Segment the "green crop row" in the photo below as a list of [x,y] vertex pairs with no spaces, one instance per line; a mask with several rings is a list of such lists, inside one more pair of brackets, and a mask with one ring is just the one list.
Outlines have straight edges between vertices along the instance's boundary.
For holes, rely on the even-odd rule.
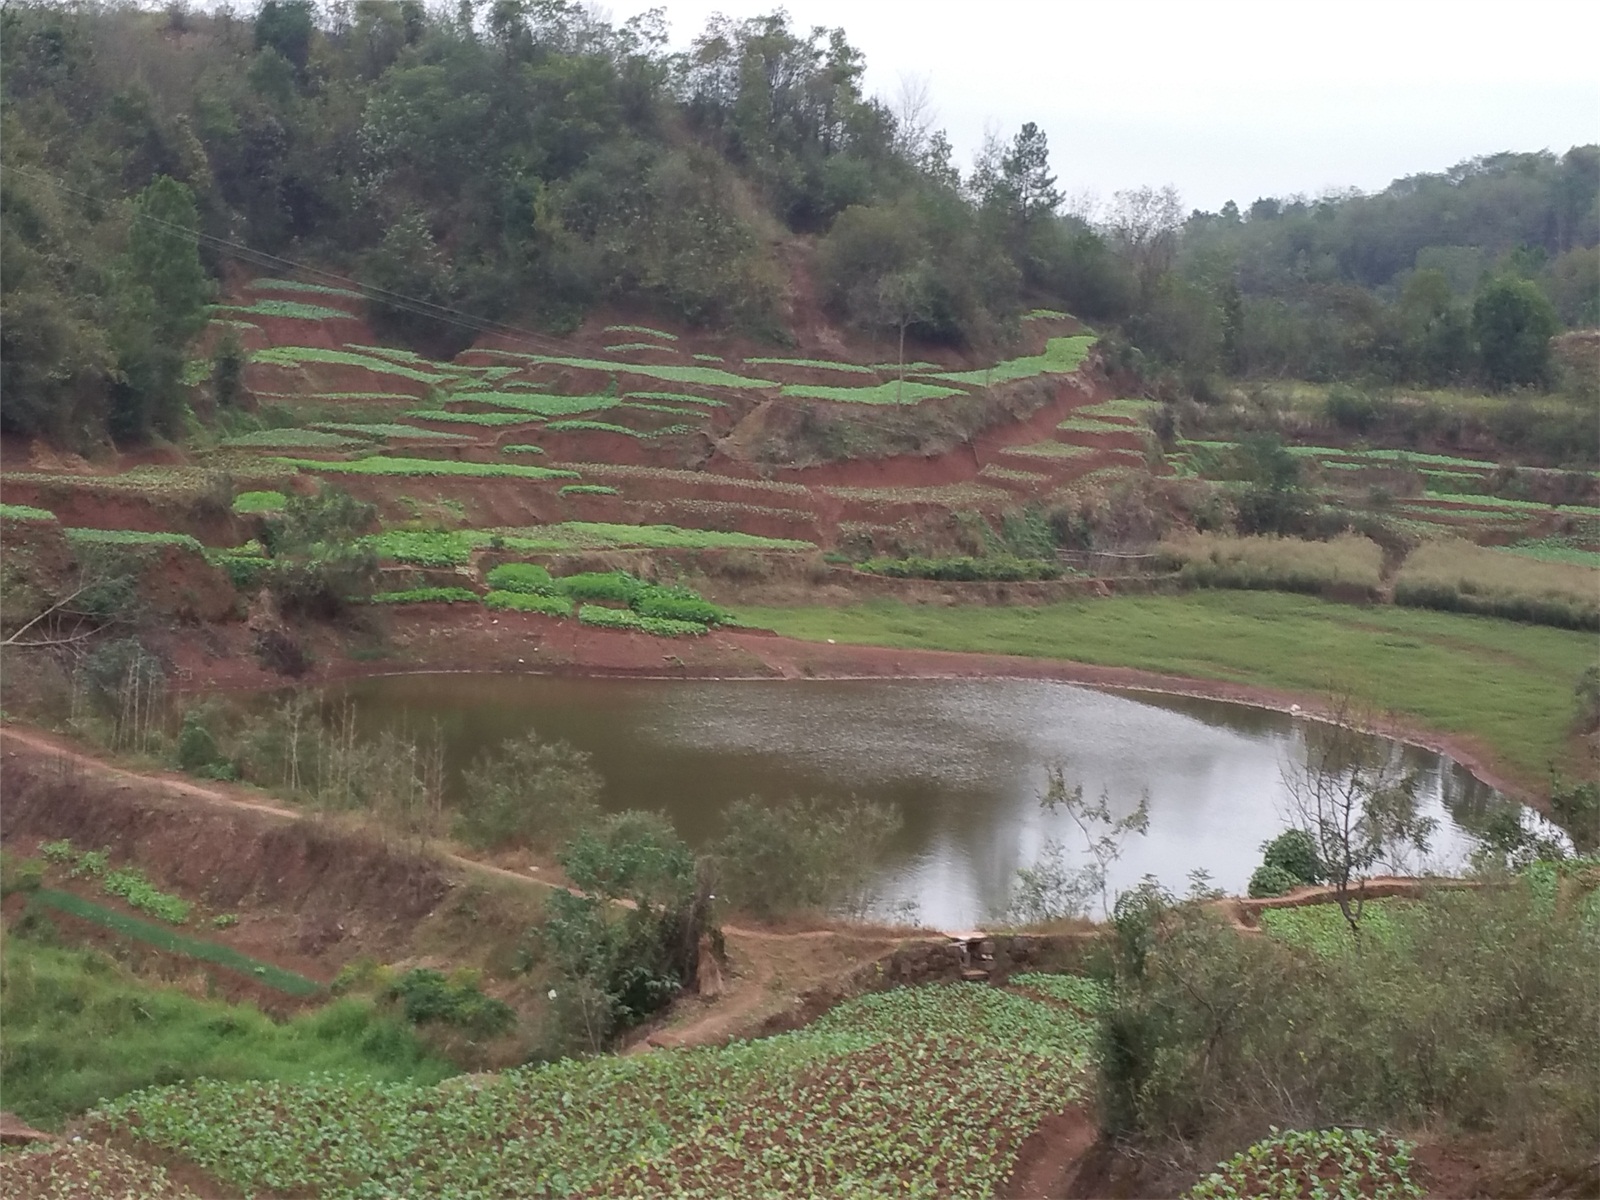
[[707,626],[699,623],[674,619],[643,616],[630,609],[615,609],[589,603],[579,609],[579,619],[582,624],[602,628],[636,631],[659,637],[697,636],[707,633]]
[[427,567],[446,567],[466,564],[470,560],[473,549],[482,544],[484,537],[465,531],[447,531],[390,529],[363,539],[381,559]]
[[743,377],[720,369],[694,366],[629,363],[574,357],[541,355],[500,350],[487,350],[481,352],[506,356],[537,364],[610,373],[624,373],[672,382],[741,389],[778,387],[776,381]]
[[952,382],[987,386],[1043,374],[1061,374],[1074,372],[1080,367],[1097,339],[1091,335],[1049,338],[1044,353],[1002,361],[989,368],[960,372],[943,372],[929,377]]
[[671,525],[630,525],[593,522],[566,522],[527,529],[508,529],[497,531],[509,548],[525,551],[552,551],[618,548],[661,549],[714,549],[797,550],[814,549],[814,543],[799,540],[765,537],[733,531],[686,529]]
[[247,515],[281,511],[287,503],[287,496],[279,491],[248,491],[237,494],[232,503],[232,511],[238,515]]
[[744,364],[785,366],[799,368],[828,370],[864,374],[874,374],[874,369],[856,364],[827,360],[814,360],[768,357],[750,357],[743,359]]
[[294,368],[310,363],[359,367],[378,374],[386,374],[425,383],[436,384],[440,378],[437,372],[423,371],[407,365],[369,354],[309,347],[274,346],[252,353],[252,361],[257,364],[275,365]]
[[917,380],[907,379],[860,387],[840,387],[798,384],[783,386],[781,393],[785,398],[818,399],[847,403],[880,405],[913,404],[926,400],[959,394],[959,389],[929,383]]
[[618,495],[618,489],[606,485],[584,484],[563,485],[557,493],[562,496],[579,495]]
[[400,438],[418,440],[447,441],[471,441],[469,435],[434,430],[406,424],[377,422],[367,423],[345,422],[323,422],[316,425],[317,429],[346,433],[370,439]]
[[201,544],[191,535],[164,531],[152,532],[122,529],[69,528],[64,531],[67,538],[74,543],[90,545],[114,545],[137,546],[175,545],[199,552],[203,551]]
[[956,557],[935,559],[916,557],[894,559],[882,558],[869,560],[858,565],[860,570],[889,577],[961,582],[984,581],[1004,582],[1058,579],[1063,572],[1059,564],[1042,560],[1013,558],[1008,556],[993,556],[984,558]]
[[31,506],[0,503],[0,519],[35,522],[56,522],[55,514],[47,510]]
[[185,924],[193,907],[180,897],[159,891],[137,867],[123,867],[106,873],[102,881],[102,888],[106,894],[121,898],[138,911],[175,925]]
[[686,405],[708,405],[712,408],[725,408],[729,404],[724,400],[714,400],[703,395],[691,395],[686,392],[630,392],[623,396],[624,400],[669,400]]
[[381,604],[443,603],[474,602],[479,601],[479,596],[470,589],[463,587],[425,587],[377,593],[371,597],[371,602]]
[[520,464],[487,463],[381,456],[377,455],[345,462],[326,462],[286,458],[276,460],[287,465],[327,473],[339,473],[374,476],[412,476],[419,477],[450,476],[491,478],[500,477],[539,480],[580,478],[576,471],[546,468]]
[[333,309],[325,306],[273,299],[263,299],[246,306],[218,306],[214,311],[249,315],[310,320],[351,319],[351,314],[343,310]]
[[617,397],[600,394],[567,396],[536,392],[508,391],[492,391],[481,393],[468,393],[461,398],[539,417],[563,417],[615,407],[618,402]]
[[321,284],[307,283],[290,279],[268,278],[257,278],[249,286],[250,290],[260,291],[265,290],[298,292],[337,296],[358,299],[366,298],[360,292]]
[[403,416],[414,419],[460,424],[470,424],[485,427],[494,427],[525,424],[533,418],[522,412],[492,411],[488,412],[466,412],[437,409],[418,409],[405,412]]
[[627,342],[604,346],[608,352],[651,351],[673,353],[677,352],[675,348],[654,343],[634,342]]
[[219,443],[223,448],[314,448],[343,449],[365,444],[363,439],[323,430],[300,428],[258,430],[223,439]]
[[509,454],[522,453],[543,455],[545,451],[541,447],[531,444],[510,444],[501,447],[501,452]]
[[609,333],[637,333],[669,341],[678,341],[677,335],[647,327],[629,324],[606,325],[604,332]]
[[106,908],[73,893],[42,888],[33,893],[33,902],[90,921],[119,934],[150,945],[164,952],[186,956],[245,974],[271,988],[292,996],[311,996],[321,990],[319,984],[309,978],[252,958],[226,945],[184,935],[170,928]]

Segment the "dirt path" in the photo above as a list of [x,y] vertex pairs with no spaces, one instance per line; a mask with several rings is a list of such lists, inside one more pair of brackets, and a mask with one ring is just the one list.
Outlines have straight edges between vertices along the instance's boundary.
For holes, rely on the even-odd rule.
[[[629,1054],[661,1046],[686,1046],[725,1041],[755,1024],[755,1018],[789,996],[851,966],[878,956],[907,941],[944,939],[943,933],[892,930],[873,928],[778,930],[727,924],[721,927],[731,962],[721,992],[713,999],[689,998],[674,1009],[668,1023],[629,1048]],[[0,787],[4,782],[5,762],[20,754],[41,757],[68,770],[111,783],[119,789],[154,788],[167,795],[227,810],[247,810],[284,823],[307,819],[303,812],[262,801],[255,792],[238,785],[202,785],[171,772],[120,767],[74,747],[63,739],[37,730],[8,724],[0,727]],[[542,890],[570,886],[559,880],[544,880],[532,871],[513,870],[442,850],[437,856],[450,867]]]

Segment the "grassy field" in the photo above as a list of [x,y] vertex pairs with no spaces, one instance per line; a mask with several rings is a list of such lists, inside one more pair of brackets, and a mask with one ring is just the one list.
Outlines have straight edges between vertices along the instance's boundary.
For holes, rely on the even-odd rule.
[[140,1088],[202,1078],[225,1080],[303,1080],[331,1071],[350,1071],[370,1079],[437,1081],[454,1072],[447,1063],[431,1058],[404,1024],[378,1014],[367,1000],[343,1000],[284,1024],[276,1024],[253,1007],[195,999],[175,989],[145,984],[99,952],[57,948],[14,934],[6,938],[4,952],[6,1036],[0,1056],[5,1081],[6,1107],[25,1119],[52,1128],[93,1105]]
[[1266,686],[1313,695],[1334,689],[1443,732],[1470,736],[1494,753],[1504,768],[1532,785],[1540,781],[1549,763],[1566,758],[1575,678],[1597,656],[1593,635],[1464,615],[1337,604],[1303,596],[1272,593],[1200,592],[1178,596],[1132,596],[1038,607],[924,607],[884,601],[841,608],[741,609],[740,620],[794,637],[906,648],[955,650],[1049,658]]

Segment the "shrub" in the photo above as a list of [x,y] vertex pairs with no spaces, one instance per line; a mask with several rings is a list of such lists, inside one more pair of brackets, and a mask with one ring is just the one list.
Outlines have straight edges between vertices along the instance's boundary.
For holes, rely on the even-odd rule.
[[1395,582],[1394,600],[1399,605],[1474,613],[1565,628],[1591,630],[1600,629],[1600,575],[1590,568],[1535,561],[1453,538],[1421,545],[1404,562]]
[[389,986],[385,998],[399,1002],[406,1018],[414,1024],[434,1022],[458,1026],[481,1038],[495,1036],[508,1030],[515,1024],[515,1014],[507,1004],[483,993],[475,972],[450,977],[430,968],[416,968],[408,971]]
[[709,625],[720,623],[728,618],[728,614],[716,605],[685,589],[649,588],[639,592],[633,599],[631,607],[642,616]]
[[651,586],[625,572],[590,572],[567,576],[555,581],[555,587],[562,593],[580,601],[608,601],[628,604],[643,590]]
[[574,602],[567,596],[537,594],[509,591],[491,591],[482,599],[485,606],[491,609],[510,611],[540,613],[560,617],[571,616]]
[[493,590],[533,594],[547,594],[553,592],[556,586],[548,570],[541,565],[526,563],[505,563],[492,568],[485,577],[488,584]]
[[1313,885],[1323,882],[1324,872],[1313,837],[1303,829],[1293,828],[1262,844],[1263,866],[1278,868],[1288,873],[1298,884]]
[[1007,556],[991,556],[981,558],[967,557],[933,558],[911,557],[895,559],[883,558],[871,559],[860,564],[860,570],[896,578],[916,578],[947,581],[980,581],[1003,582],[1058,579],[1063,572],[1059,564],[1039,560],[1014,558]]
[[1255,870],[1250,879],[1248,886],[1248,896],[1255,898],[1265,898],[1282,896],[1292,891],[1303,883],[1295,875],[1280,866],[1264,863]]
[[1600,1121],[1600,1037],[1600,992],[1593,980],[1593,927],[1582,903],[1542,904],[1529,885],[1440,892],[1389,912],[1393,936],[1362,938],[1358,953],[1326,955],[1269,937],[1244,937],[1205,909],[1177,908],[1147,889],[1121,901],[1108,947],[1113,1000],[1101,1028],[1097,1101],[1108,1132],[1132,1140],[1141,1154],[1189,1153],[1212,1162],[1274,1125],[1316,1127],[1352,1121],[1374,1126],[1434,1122],[1476,1129],[1489,1142],[1550,1170],[1579,1168],[1593,1159],[1593,1130]]
[[1193,586],[1287,591],[1317,594],[1334,587],[1355,589],[1369,597],[1377,594],[1383,558],[1382,547],[1359,535],[1342,535],[1324,543],[1274,536],[1238,537],[1220,534],[1193,534],[1167,539],[1156,548],[1159,563],[1178,572],[1181,580]]
[[598,799],[603,780],[591,769],[589,756],[564,741],[545,742],[533,731],[521,737],[505,741],[496,752],[479,755],[463,774],[464,797],[456,817],[455,832],[465,840],[482,848],[517,844],[550,849],[599,818]]

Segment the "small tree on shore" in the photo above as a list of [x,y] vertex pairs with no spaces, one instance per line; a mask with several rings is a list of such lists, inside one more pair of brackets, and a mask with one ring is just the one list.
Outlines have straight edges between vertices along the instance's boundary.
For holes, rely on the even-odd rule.
[[1317,862],[1353,935],[1358,936],[1367,898],[1367,885],[1377,867],[1396,868],[1413,852],[1425,855],[1437,822],[1418,813],[1419,770],[1405,767],[1398,748],[1377,734],[1374,717],[1345,698],[1334,703],[1329,723],[1315,725],[1308,733],[1305,759],[1286,774],[1292,824],[1308,836],[1315,847]]
[[1041,809],[1052,814],[1063,812],[1075,823],[1084,841],[1083,859],[1077,866],[1067,860],[1066,846],[1057,838],[1048,839],[1034,865],[1017,869],[1007,917],[1020,924],[1036,924],[1065,917],[1087,915],[1097,897],[1103,913],[1110,913],[1109,869],[1121,856],[1125,839],[1131,834],[1145,834],[1149,821],[1149,798],[1146,793],[1132,812],[1119,817],[1112,814],[1109,795],[1103,791],[1097,801],[1085,801],[1082,785],[1067,785],[1063,767],[1051,767],[1045,792],[1040,798]]

